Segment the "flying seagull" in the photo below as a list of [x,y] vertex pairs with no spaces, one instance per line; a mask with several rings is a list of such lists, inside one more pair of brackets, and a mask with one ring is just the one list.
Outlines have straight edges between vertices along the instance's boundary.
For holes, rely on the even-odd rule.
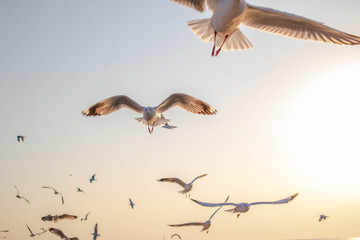
[[20,141],[24,142],[24,140],[25,136],[23,136],[19,135],[18,137],[17,135],[17,141],[20,142]]
[[41,218],[44,221],[54,221],[56,224],[58,221],[59,220],[67,219],[72,220],[77,219],[77,216],[74,215],[64,214],[57,216],[59,215],[55,215],[53,216],[49,214],[50,215],[45,216]]
[[127,108],[136,112],[143,115],[144,117],[134,118],[139,122],[144,124],[148,126],[148,130],[150,134],[153,132],[154,127],[165,124],[171,120],[163,118],[157,116],[175,106],[178,106],[192,113],[198,114],[211,115],[215,114],[217,111],[212,107],[203,101],[191,96],[181,93],[174,93],[167,98],[159,105],[155,107],[144,107],[140,105],[130,98],[124,95],[120,95],[111,97],[100,102],[83,111],[83,115],[88,116],[106,115],[123,108]]
[[[171,125],[170,125],[167,123],[165,123],[162,127],[162,128],[171,129],[177,128],[177,126]],[[166,118],[162,115],[164,114],[159,115],[162,116],[160,117],[164,119]]]
[[81,192],[84,193],[84,191],[78,187],[77,188],[77,192]]
[[39,236],[44,233],[48,231],[43,228],[41,228],[42,232],[38,233],[35,233],[35,235],[27,224],[26,225],[30,233],[29,236],[31,237],[35,237],[37,234]]
[[[202,230],[200,231],[206,231],[207,229],[207,234],[211,225],[211,220],[216,213],[220,210],[222,206],[220,206],[211,216],[206,222],[193,222],[181,224],[178,224],[168,225],[174,227],[191,226],[203,226]],[[228,196],[224,203],[226,203],[229,198],[229,196]]]
[[8,232],[11,230],[0,230],[0,232],[5,232],[3,233]]
[[324,215],[320,215],[319,222],[320,222],[327,219],[329,216]]
[[96,174],[92,175],[92,176],[89,180],[91,184],[93,181],[97,181],[97,179],[95,179]]
[[93,237],[93,240],[96,240],[99,235],[100,238],[100,234],[98,234],[98,225],[96,222],[94,229],[94,233],[92,233]]
[[179,234],[173,234],[170,239],[171,239],[176,236],[177,237],[181,240],[181,238]]
[[[194,9],[203,13],[206,9],[206,4],[212,13],[211,19],[203,19],[190,21],[186,23],[198,37],[204,42],[214,42],[212,56],[217,56],[221,49],[228,50],[243,50],[251,48],[252,46],[248,39],[243,35],[239,28],[241,24],[259,30],[277,34],[296,39],[312,40],[343,45],[355,45],[360,44],[360,37],[342,32],[327,26],[322,23],[318,22],[296,15],[268,8],[259,7],[247,4],[245,0],[172,0],[172,1]],[[214,53],[217,46],[218,50]]]
[[129,198],[129,200],[130,204],[128,205],[130,205],[133,210],[135,205],[132,201],[131,198]]
[[267,204],[284,204],[289,202],[293,200],[298,194],[298,193],[295,194],[289,197],[278,201],[270,202],[263,202],[243,203],[208,203],[202,202],[192,199],[191,200],[203,206],[210,207],[224,206],[228,206],[230,205],[235,206],[235,208],[227,210],[224,211],[235,213],[237,213],[237,217],[241,216],[240,215],[240,213],[244,213],[250,210],[250,206],[254,205]]
[[61,197],[62,203],[64,206],[64,199],[62,193],[59,192],[55,189],[51,187],[46,186],[42,186],[42,188],[46,188],[51,189],[53,190],[55,195],[60,195]]
[[88,219],[88,215],[92,212],[90,212],[86,214],[84,218],[81,219],[81,221],[86,221]]
[[77,237],[69,238],[65,235],[64,234],[61,230],[54,228],[49,228],[49,231],[54,234],[61,238],[61,239],[70,240],[80,240]]
[[[192,183],[193,185],[194,181],[205,176],[207,176],[207,174],[202,174],[204,175],[201,175],[192,180],[191,182],[187,184],[182,181],[181,179],[177,178],[165,178],[159,179],[156,181],[165,182],[169,182],[176,183],[178,184],[184,188],[181,192],[180,190],[179,193],[186,194],[186,193],[190,192],[192,188]],[[189,197],[190,197],[190,193],[189,193]]]
[[24,197],[19,195],[19,192],[17,187],[15,184],[15,187],[17,191],[16,197],[20,199],[23,199],[30,204],[29,200],[28,200]]

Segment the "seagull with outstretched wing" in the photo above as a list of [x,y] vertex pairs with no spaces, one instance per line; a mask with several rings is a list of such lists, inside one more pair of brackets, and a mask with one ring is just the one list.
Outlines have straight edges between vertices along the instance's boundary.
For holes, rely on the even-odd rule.
[[174,238],[172,237],[177,237],[181,240],[181,236],[178,234],[173,234],[170,239]]
[[54,221],[56,223],[60,220],[62,220],[66,219],[71,220],[77,219],[77,216],[68,214],[56,215],[53,216],[49,214],[50,215],[45,216],[41,218],[44,221]]
[[131,199],[130,197],[129,200],[130,204],[128,205],[130,205],[133,210],[135,205]]
[[27,224],[26,225],[30,233],[29,235],[30,237],[34,237],[38,235],[39,236],[44,233],[48,231],[43,228],[41,228],[42,232],[38,233],[35,233],[35,235]]
[[91,184],[93,181],[97,181],[97,179],[95,179],[96,174],[93,174],[89,180]]
[[[200,12],[205,12],[207,6],[212,13],[211,18],[207,19],[194,20],[187,22],[192,31],[204,42],[213,42],[212,56],[217,56],[221,50],[244,50],[252,47],[251,43],[239,29],[240,25],[244,24],[246,26],[259,30],[297,39],[310,40],[343,45],[356,45],[360,44],[360,37],[343,32],[327,26],[322,23],[292,14],[268,8],[259,7],[247,4],[245,0],[171,0]],[[217,46],[218,50],[214,53]]]
[[70,240],[80,240],[77,237],[69,238],[60,230],[55,228],[49,228],[49,231],[54,234],[61,238],[61,239]]
[[23,199],[30,204],[29,200],[22,196],[20,196],[17,186],[15,184],[15,187],[17,191],[16,197],[20,199]]
[[86,116],[91,116],[106,115],[123,108],[127,108],[136,112],[143,115],[144,117],[134,118],[139,122],[144,124],[148,126],[148,130],[150,134],[153,132],[154,127],[162,125],[169,122],[171,120],[159,117],[159,113],[160,114],[172,108],[173,107],[178,106],[192,113],[198,114],[209,115],[214,115],[217,111],[212,107],[208,104],[194,97],[181,93],[174,93],[167,98],[159,105],[155,107],[144,107],[140,105],[130,98],[124,95],[120,95],[111,97],[95,104],[82,112]]
[[100,234],[98,234],[98,223],[96,223],[94,227],[94,233],[92,233],[93,237],[93,240],[96,240],[98,236],[99,238],[100,236]]
[[77,192],[81,192],[84,193],[84,192],[81,188],[77,187]]
[[[222,207],[221,205],[211,216],[206,222],[192,222],[181,224],[176,224],[168,225],[174,227],[191,226],[203,226],[202,230],[200,231],[208,231],[206,232],[207,234],[211,225],[211,220],[214,216]],[[228,196],[224,203],[226,203],[228,200],[230,196]]]
[[319,222],[320,222],[327,219],[329,216],[324,215],[320,215]]
[[192,180],[189,184],[188,182],[187,184],[180,179],[178,178],[163,178],[156,180],[162,182],[167,182],[176,183],[184,188],[181,192],[180,190],[179,193],[184,194],[185,194],[189,193],[189,198],[190,197],[190,193],[189,192],[192,190],[193,185],[194,181],[195,181],[200,178],[207,176],[207,174],[202,174],[204,175],[201,175]]
[[20,141],[24,142],[25,136],[18,135],[17,137],[17,141],[20,142]]
[[1,232],[5,233],[11,231],[9,230],[0,230],[0,232]]
[[83,219],[82,217],[81,220],[82,221],[86,221],[88,219],[88,215],[92,212],[88,212]]
[[227,210],[224,211],[235,213],[237,213],[237,217],[241,216],[240,215],[240,213],[244,213],[250,210],[250,206],[264,204],[283,204],[287,203],[291,201],[297,196],[298,196],[298,193],[297,193],[293,195],[284,199],[282,199],[277,201],[269,202],[263,202],[243,203],[207,203],[199,201],[192,199],[191,200],[203,206],[209,207],[228,206],[235,206],[235,208]]
[[44,186],[41,187],[43,188],[52,189],[53,190],[55,195],[60,195],[61,197],[62,203],[64,206],[64,198],[62,194],[63,193],[58,192],[57,190],[52,187]]

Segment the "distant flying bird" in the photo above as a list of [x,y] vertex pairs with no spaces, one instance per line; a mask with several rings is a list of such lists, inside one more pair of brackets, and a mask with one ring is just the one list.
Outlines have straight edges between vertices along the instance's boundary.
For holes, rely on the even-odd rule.
[[69,238],[60,230],[55,228],[49,228],[49,231],[54,234],[61,238],[61,239],[70,240],[80,240],[77,237]]
[[241,216],[240,215],[240,213],[244,213],[250,210],[250,206],[254,205],[267,204],[284,204],[289,202],[293,200],[298,194],[298,193],[295,194],[289,197],[278,201],[270,202],[263,202],[243,203],[208,203],[202,202],[192,199],[191,200],[203,206],[210,207],[224,206],[228,206],[230,205],[235,206],[235,208],[227,210],[224,211],[235,213],[237,213],[237,217]]
[[11,230],[0,230],[0,232],[5,232],[3,233],[8,232]]
[[181,238],[179,234],[173,234],[170,239],[171,239],[176,236],[181,240]]
[[320,222],[327,219],[329,216],[324,215],[320,215],[319,222]]
[[18,135],[20,136],[17,136],[17,139],[19,143],[21,139],[22,142],[24,142],[24,138],[26,137],[22,136]]
[[[212,56],[217,56],[221,49],[228,50],[244,50],[253,47],[246,37],[240,32],[239,28],[241,24],[259,30],[277,34],[296,39],[312,40],[343,45],[355,45],[360,44],[360,37],[342,32],[324,25],[323,23],[318,22],[299,16],[268,8],[258,7],[247,4],[245,0],[171,0],[173,1],[201,12],[205,11],[207,5],[209,9],[213,14],[210,19],[195,20],[187,22],[188,25],[197,36],[204,42],[214,42]],[[218,50],[214,53],[217,46]]]
[[96,240],[99,235],[100,238],[100,234],[98,234],[98,223],[96,223],[94,229],[94,233],[92,233],[93,237],[93,240]]
[[44,221],[54,221],[56,223],[59,221],[57,220],[62,220],[67,219],[72,220],[77,219],[77,216],[73,215],[65,214],[61,214],[63,215],[53,215],[55,216],[49,215],[45,216],[41,218]]
[[95,179],[96,174],[92,175],[93,176],[89,179],[91,184],[93,181],[97,181],[97,179]]
[[132,201],[131,198],[129,198],[129,200],[130,204],[128,205],[130,205],[133,210],[135,205]]
[[84,191],[78,187],[77,188],[77,192],[81,192],[84,193]]
[[26,225],[30,233],[29,235],[30,237],[34,237],[38,235],[39,236],[44,233],[48,231],[43,228],[41,228],[42,232],[38,233],[35,233],[35,235],[27,224]]
[[64,199],[62,193],[58,192],[57,190],[52,187],[44,186],[42,186],[42,188],[46,188],[51,189],[53,190],[55,195],[60,195],[61,197],[62,203],[64,206]]
[[[171,125],[170,125],[167,123],[165,123],[162,127],[162,128],[171,129],[177,128],[177,126]],[[160,117],[164,119],[166,118],[162,115],[164,114],[161,114]]]
[[19,195],[19,192],[17,187],[15,184],[15,187],[17,191],[16,197],[20,199],[23,199],[30,204],[29,200],[28,200],[24,197]]
[[[181,224],[176,224],[168,225],[174,227],[191,226],[203,226],[202,230],[200,231],[206,231],[207,229],[207,234],[211,225],[211,220],[216,213],[223,207],[221,205],[211,216],[206,222],[193,222]],[[228,196],[224,203],[226,203],[229,198],[229,196]]]
[[[194,182],[196,180],[205,176],[207,176],[207,174],[202,174],[204,175],[201,175],[192,180],[191,182],[187,184],[183,182],[183,181],[178,178],[165,178],[159,179],[156,181],[165,182],[169,182],[176,183],[183,187],[184,188],[181,192],[180,190],[179,193],[185,194],[191,191],[192,187],[192,185]],[[190,197],[190,192],[189,195]]]
[[88,116],[106,115],[123,108],[127,108],[136,112],[143,115],[144,117],[134,118],[139,122],[144,124],[148,126],[148,130],[150,134],[153,132],[154,127],[165,124],[171,120],[163,118],[157,116],[175,106],[178,106],[192,113],[198,114],[211,115],[215,114],[217,111],[212,107],[203,101],[191,96],[181,93],[174,93],[167,98],[159,105],[155,107],[144,107],[140,105],[130,98],[124,95],[120,95],[111,97],[100,102],[83,111],[83,115]]
[[88,215],[92,212],[90,212],[86,214],[84,218],[81,218],[81,221],[86,221],[88,219]]

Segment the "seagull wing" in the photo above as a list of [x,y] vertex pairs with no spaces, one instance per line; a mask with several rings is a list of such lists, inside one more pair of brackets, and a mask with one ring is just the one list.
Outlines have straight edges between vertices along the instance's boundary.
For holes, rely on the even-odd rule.
[[321,23],[299,16],[267,8],[264,8],[247,5],[246,15],[245,16],[243,22],[246,26],[260,30],[286,36],[291,38],[302,39],[308,39],[330,43],[345,45],[353,45],[360,44],[360,37],[348,34],[329,27]]
[[188,222],[190,223],[178,224],[172,224],[167,226],[170,226],[175,227],[190,226],[202,226],[205,224],[202,222]]
[[49,228],[49,231],[54,234],[58,236],[62,239],[67,239],[67,238],[61,230],[53,228]]
[[193,9],[200,12],[204,12],[206,9],[205,0],[170,0],[172,1],[182,5]]
[[181,239],[180,235],[178,234],[173,234],[171,237],[171,239],[176,236],[180,239]]
[[97,103],[94,105],[83,111],[82,114],[86,116],[91,116],[106,115],[123,108],[127,108],[136,112],[143,114],[144,108],[140,105],[130,98],[124,95],[118,95],[109,98]]
[[30,204],[29,200],[22,196],[20,197]]
[[52,187],[46,186],[42,186],[42,188],[52,189],[55,193],[57,192],[56,189],[55,189]]
[[17,186],[15,184],[15,187],[17,191],[17,195],[19,195],[19,192]]
[[[212,221],[211,220],[216,213],[221,209],[223,205],[221,205],[211,216],[208,221]],[[225,201],[224,203],[226,203],[228,200],[230,196],[228,196]]]
[[156,112],[159,114],[164,112],[175,106],[178,106],[188,111],[189,112],[197,114],[212,115],[216,113],[217,111],[212,107],[208,104],[194,97],[181,93],[175,93],[171,95],[166,99],[156,108]]
[[1,230],[0,232],[9,232],[11,230]]
[[61,196],[62,203],[64,206],[64,199],[62,194],[60,193],[59,193]]
[[58,219],[62,220],[63,219],[67,219],[72,220],[77,219],[77,216],[68,214],[65,214],[58,216]]
[[34,235],[32,231],[27,224],[26,225],[28,229],[32,236],[33,235]]
[[228,202],[222,203],[207,203],[199,201],[192,199],[190,199],[200,205],[208,207],[212,207],[225,206],[234,205],[232,206],[236,206],[239,204],[233,203],[226,203]]
[[211,12],[214,12],[220,0],[206,0],[206,4]]
[[204,175],[201,175],[192,180],[193,181],[189,184],[191,184],[196,180],[199,178],[201,178],[207,176],[207,174],[202,174]]
[[283,204],[287,203],[291,201],[297,196],[298,196],[298,193],[295,194],[287,198],[280,200],[272,202],[255,202],[249,204],[251,205],[267,204]]
[[163,179],[158,179],[158,181],[163,182],[169,182],[176,183],[183,187],[187,186],[186,185],[186,183],[185,183],[181,180],[178,178],[161,178]]

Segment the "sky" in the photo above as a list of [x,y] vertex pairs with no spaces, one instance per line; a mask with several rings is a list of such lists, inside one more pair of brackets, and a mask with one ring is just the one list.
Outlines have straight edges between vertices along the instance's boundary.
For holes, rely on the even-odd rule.
[[[99,226],[100,239],[168,239],[176,232],[184,239],[314,239],[360,237],[359,219],[360,185],[359,171],[360,115],[359,104],[360,46],[343,46],[291,39],[241,26],[241,30],[254,46],[248,51],[221,52],[217,58],[210,57],[212,45],[201,42],[185,23],[190,20],[210,18],[210,12],[200,13],[169,1],[87,1],[0,0],[0,100],[3,104],[0,120],[0,192],[0,229],[10,229],[9,233],[0,235],[13,239],[27,239],[27,223],[34,232],[51,227],[59,228],[70,237],[76,236],[80,239],[90,239],[96,222]],[[202,116],[191,114],[179,108],[170,109],[165,115],[177,129],[169,130],[157,127],[150,136],[145,126],[134,120],[138,113],[125,109],[103,117],[83,117],[81,111],[106,98],[116,95],[127,95],[143,106],[156,106],[174,92],[182,92],[204,100],[219,111],[215,116]],[[329,26],[356,35],[360,35],[360,0],[337,1],[333,0],[301,1],[271,0],[249,0],[250,4],[286,11],[322,22]],[[176,184],[156,182],[158,178],[177,177],[187,182],[204,173],[209,175],[194,182],[191,198],[206,202],[221,202],[230,194],[230,202],[275,201],[299,192],[298,197],[286,205],[254,206],[240,217],[222,210],[213,218],[209,233],[200,232],[200,227],[171,228],[168,224],[207,220],[215,209],[199,206],[178,192],[182,188]],[[76,214],[80,219],[50,223],[39,220],[43,215]],[[40,186],[52,186],[64,195],[65,204],[49,190]],[[17,199],[14,184],[31,203]],[[46,233],[41,239],[59,239],[54,234]],[[326,221],[318,223],[320,213],[330,216]],[[26,135],[24,143],[17,142],[16,135]],[[92,212],[86,222],[79,221],[87,212]],[[89,179],[95,172],[97,180],[90,185]],[[129,197],[136,204],[134,210],[129,207]],[[76,187],[81,187],[86,193],[76,193]]]

